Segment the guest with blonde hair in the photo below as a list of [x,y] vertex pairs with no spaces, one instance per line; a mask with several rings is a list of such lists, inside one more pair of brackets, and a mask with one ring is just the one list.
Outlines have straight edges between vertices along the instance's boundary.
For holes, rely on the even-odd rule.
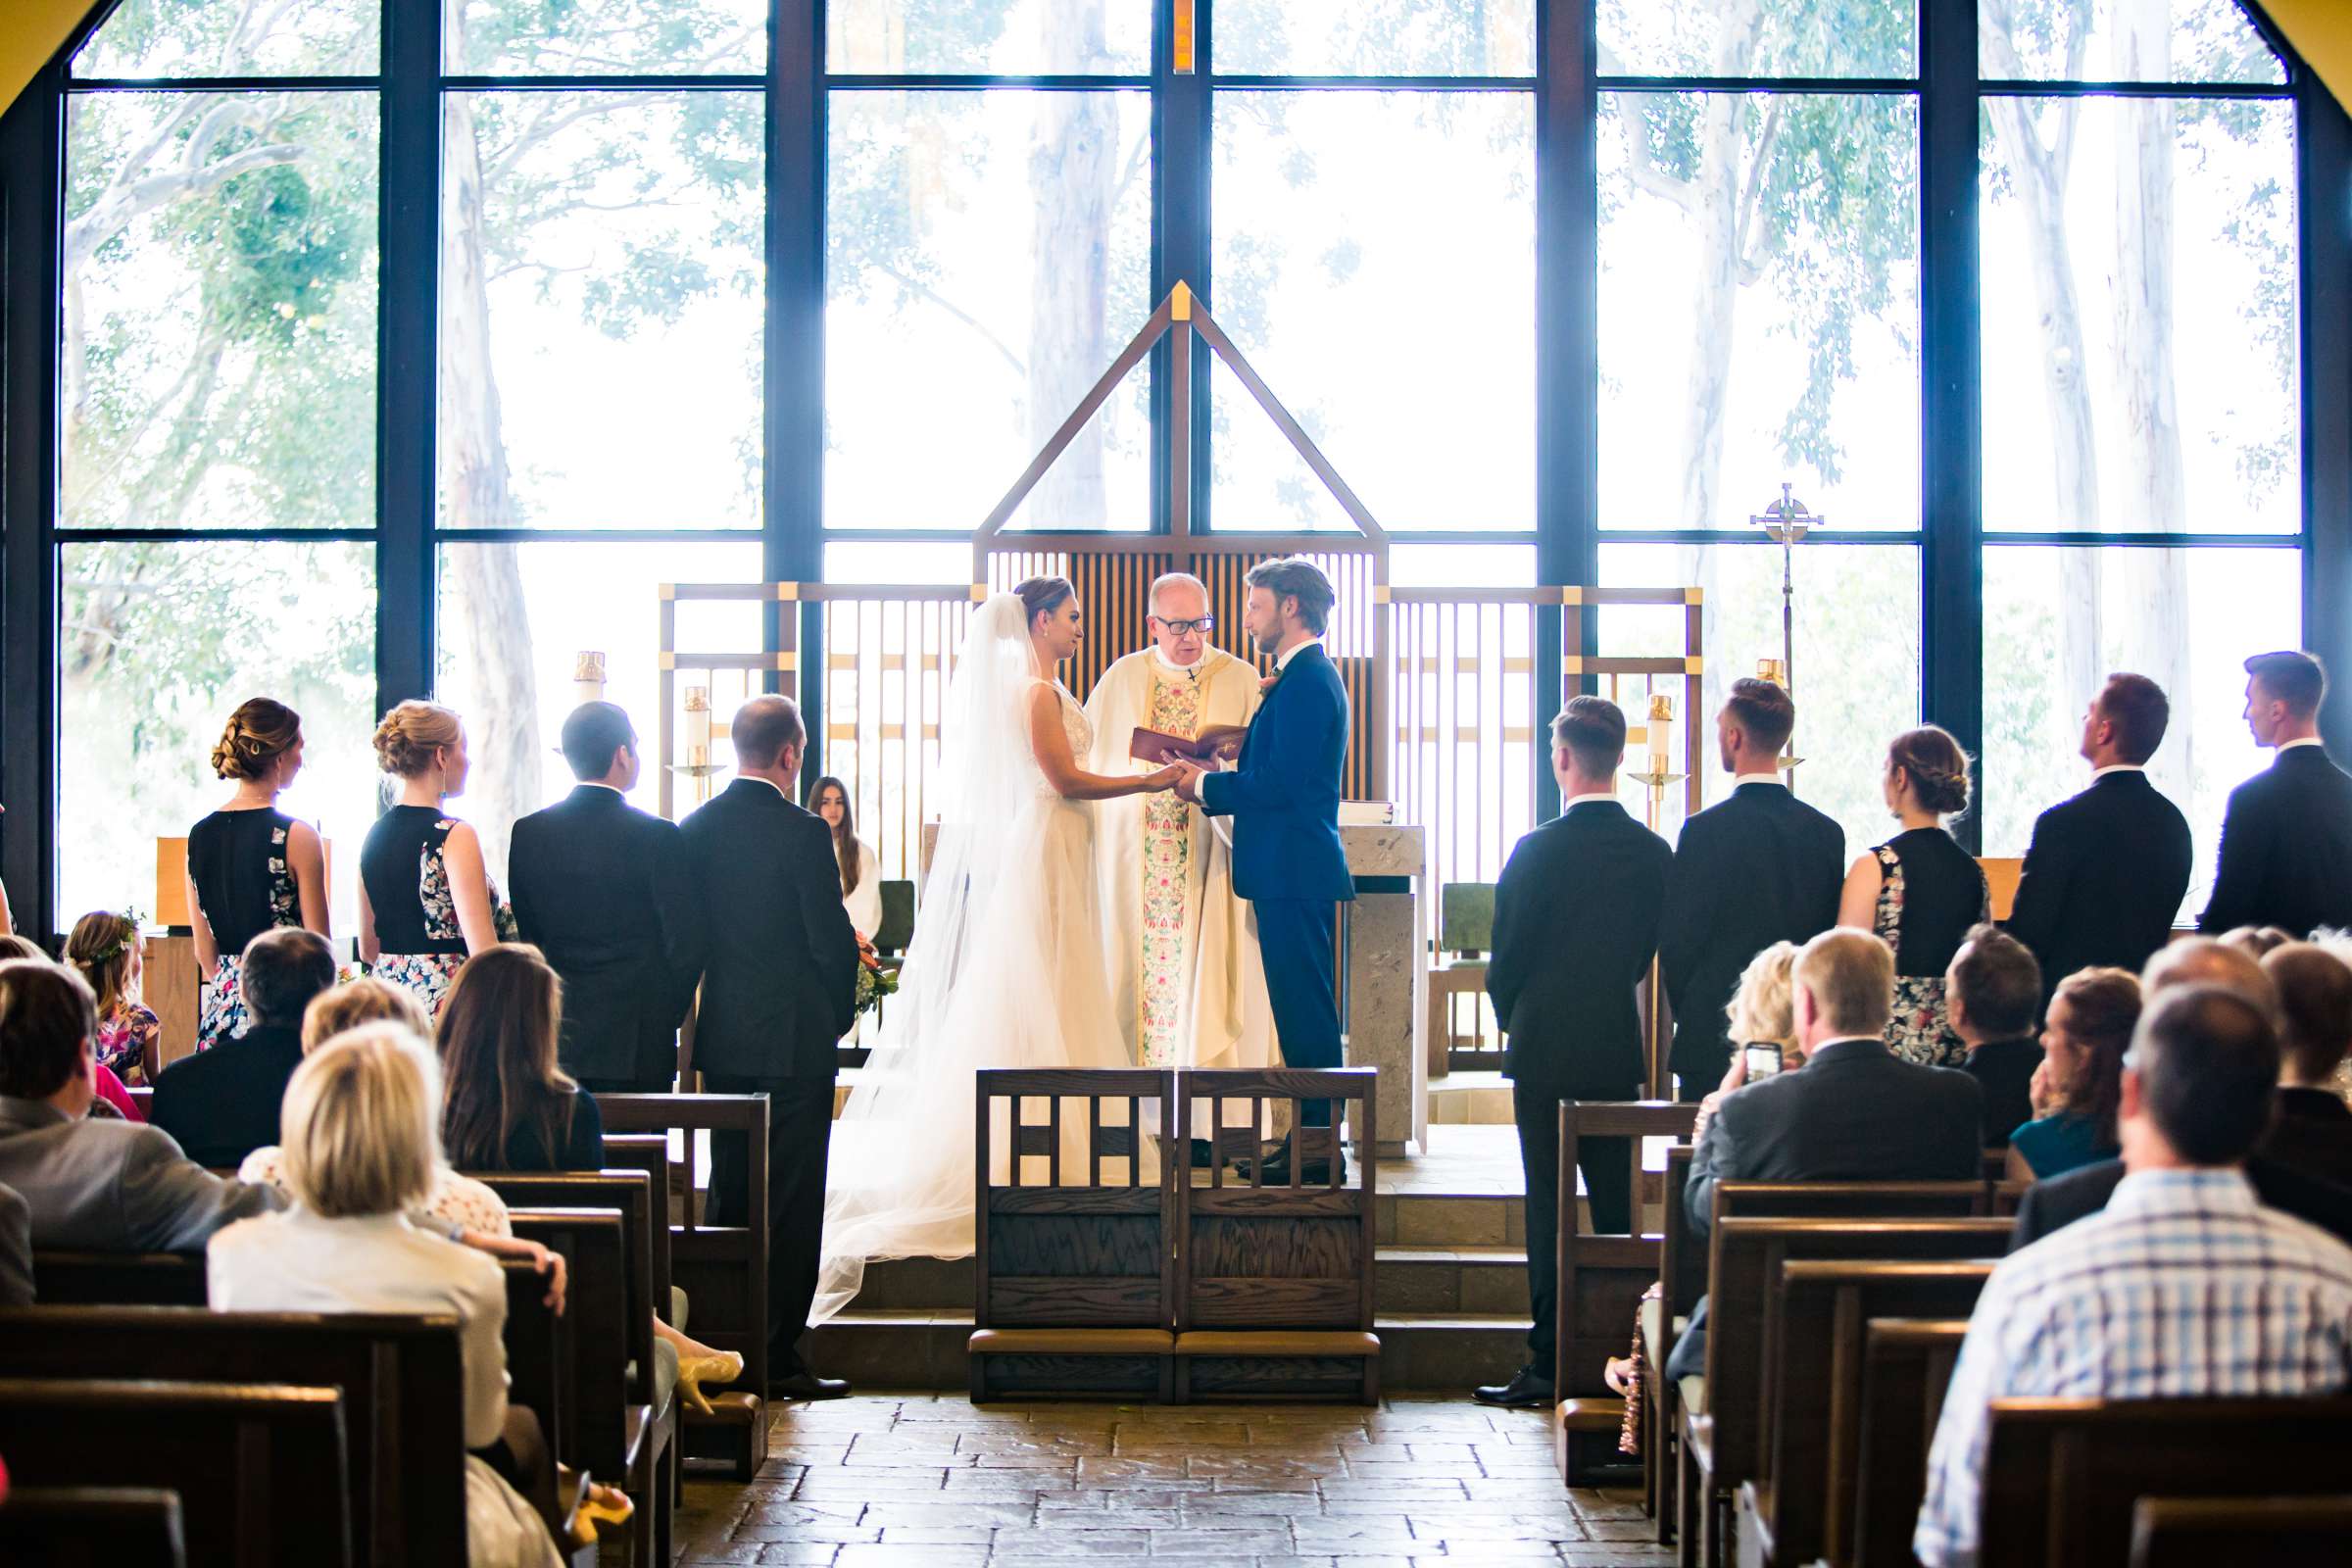
[[401,781],[399,799],[370,828],[361,856],[360,951],[380,978],[411,990],[435,1014],[465,958],[516,934],[513,915],[486,868],[480,837],[472,826],[445,813],[444,799],[464,792],[470,764],[464,726],[454,710],[413,699],[397,705],[382,719],[372,741],[383,771]]
[[323,843],[316,829],[279,809],[276,803],[303,767],[305,742],[299,713],[279,702],[257,696],[233,710],[210,758],[217,776],[235,784],[228,802],[190,827],[187,839],[186,890],[197,961],[206,981],[196,1042],[199,1052],[243,1033],[249,1022],[241,981],[241,956],[254,938],[272,928],[297,925],[330,938]]
[[127,1085],[153,1084],[160,1072],[161,1024],[157,1014],[143,1004],[143,936],[132,915],[102,909],[77,918],[65,944],[66,960],[88,982],[97,1000],[97,1031],[94,1046],[98,1061]]
[[369,976],[360,976],[332,987],[313,1000],[304,1012],[301,1025],[302,1045],[306,1054],[333,1036],[376,1021],[400,1024],[422,1041],[432,1039],[432,1020],[413,992]]

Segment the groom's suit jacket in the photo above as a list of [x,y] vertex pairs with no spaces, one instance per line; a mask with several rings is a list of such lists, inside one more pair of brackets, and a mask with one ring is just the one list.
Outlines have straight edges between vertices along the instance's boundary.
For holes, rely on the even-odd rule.
[[842,902],[832,838],[823,821],[791,802],[764,780],[740,778],[680,824],[692,877],[703,903],[707,954],[695,1045],[695,1067],[727,1078],[833,1078],[838,1042],[854,1021],[858,943]]
[[1354,892],[1336,823],[1342,771],[1348,744],[1349,709],[1344,686],[1329,656],[1318,642],[1301,647],[1286,665],[1252,719],[1234,770],[1204,774],[1200,785],[1202,808],[1209,815],[1233,815],[1233,881],[1238,896],[1251,900],[1351,901]]

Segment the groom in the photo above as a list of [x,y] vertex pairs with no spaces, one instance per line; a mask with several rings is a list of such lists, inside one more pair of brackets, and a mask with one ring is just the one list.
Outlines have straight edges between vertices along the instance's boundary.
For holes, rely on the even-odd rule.
[[[1337,596],[1323,571],[1303,558],[1265,561],[1248,573],[1247,630],[1260,653],[1276,658],[1278,671],[1250,726],[1225,736],[1242,740],[1236,767],[1210,773],[1186,765],[1175,788],[1208,814],[1233,816],[1233,884],[1238,895],[1252,902],[1279,1047],[1286,1066],[1301,1069],[1338,1068],[1343,1058],[1335,981],[1335,904],[1353,900],[1353,891],[1337,827],[1342,769],[1349,740],[1349,710],[1342,680],[1320,641]],[[1288,1150],[1265,1159],[1263,1181],[1290,1181]],[[1305,1126],[1331,1125],[1329,1102],[1306,1102],[1300,1113]],[[1307,1160],[1298,1175],[1310,1185],[1332,1179],[1325,1161]]]

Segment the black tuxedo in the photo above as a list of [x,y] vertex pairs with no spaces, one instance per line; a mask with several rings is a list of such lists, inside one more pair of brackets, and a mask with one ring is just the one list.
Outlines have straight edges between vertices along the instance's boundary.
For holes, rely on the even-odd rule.
[[174,1062],[158,1076],[149,1107],[149,1124],[171,1134],[190,1160],[214,1169],[233,1169],[254,1150],[279,1143],[280,1108],[287,1083],[303,1058],[299,1025],[256,1023],[240,1036]]
[[560,1056],[564,1069],[593,1091],[668,1091],[676,1071],[676,1036],[702,966],[702,937],[679,827],[630,806],[616,790],[583,782],[562,802],[516,820],[512,832],[509,885],[521,939],[539,946],[564,985]]
[[1675,851],[1659,936],[1659,961],[1676,1027],[1671,1061],[1685,1099],[1696,1099],[1713,1090],[1728,1067],[1731,1050],[1726,1013],[1740,975],[1759,951],[1780,940],[1802,943],[1836,924],[1844,870],[1843,831],[1834,819],[1794,798],[1783,785],[1761,782],[1737,786],[1727,799],[1685,821]]
[[[2026,1191],[2016,1216],[2008,1250],[2015,1251],[2103,1208],[2127,1172],[2122,1159],[2104,1160],[2036,1182]],[[2262,1204],[2313,1224],[2352,1245],[2352,1190],[2256,1155],[2245,1162],[2244,1170]]]
[[[762,779],[740,778],[685,819],[681,829],[708,934],[694,1059],[713,1093],[764,1094],[769,1102],[770,1335],[771,1377],[787,1377],[803,1368],[797,1348],[816,1286],[838,1043],[854,1022],[858,944],[841,899],[838,861],[827,826]],[[712,1224],[741,1225],[748,1220],[747,1152],[740,1134],[713,1136],[710,1206]]]
[[2243,925],[2275,925],[2302,938],[2320,926],[2352,927],[2352,779],[2316,745],[2281,749],[2269,768],[2240,784],[2229,797],[2212,895],[2197,926],[2201,933],[2220,933]]
[[[1521,838],[1498,882],[1487,988],[1508,1042],[1505,1070],[1512,1080],[1527,1196],[1528,1263],[1532,1304],[1531,1362],[1541,1373],[1552,1369],[1559,1198],[1558,1105],[1562,1099],[1615,1101],[1639,1097],[1642,1073],[1636,993],[1653,956],[1671,853],[1663,841],[1611,801],[1582,803]],[[1579,1162],[1597,1234],[1630,1232],[1630,1152],[1624,1139],[1580,1141]]]
[[2190,829],[2179,808],[2136,770],[2095,778],[2088,788],[2040,813],[2034,830],[2006,929],[2033,952],[2040,966],[2045,1003],[2060,981],[2083,967],[2113,965],[2137,973],[2151,955],[2168,943],[2190,879],[2193,854]]
[[[1719,1181],[1871,1181],[1974,1180],[1982,1178],[1982,1091],[1966,1072],[1903,1062],[1875,1038],[1825,1043],[1803,1065],[1735,1091],[1722,1099],[1694,1153],[1684,1200],[1690,1224],[1702,1236],[1711,1230],[1714,1186]],[[1704,1370],[1704,1301],[1672,1354],[1669,1375],[1679,1378]]]

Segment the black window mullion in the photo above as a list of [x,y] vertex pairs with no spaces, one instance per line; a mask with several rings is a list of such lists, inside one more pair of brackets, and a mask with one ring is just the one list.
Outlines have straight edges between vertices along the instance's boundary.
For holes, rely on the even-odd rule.
[[438,87],[441,42],[439,0],[384,0],[379,293],[376,699],[379,712],[404,699],[428,697],[433,689],[435,613],[435,452],[439,182],[441,109]]
[[2340,758],[2352,744],[2352,298],[2343,281],[2352,275],[2352,119],[2307,69],[2297,71],[2297,112],[2302,490],[2305,552],[2302,563],[2303,646],[2318,653],[2336,674],[2322,713],[2324,735]]
[[[763,367],[763,558],[768,581],[815,581],[823,577],[823,492],[826,107],[823,79],[825,38],[821,0],[776,0],[767,85],[766,284]],[[812,781],[824,768],[822,604],[771,604],[763,630],[770,653],[782,647],[785,615],[799,615],[795,629],[800,668],[794,681],[808,732],[803,777]]]
[[[1152,296],[1154,303],[1182,280],[1214,309],[1211,264],[1211,173],[1213,143],[1210,66],[1213,37],[1213,0],[1198,0],[1195,15],[1194,70],[1180,74],[1174,69],[1173,15],[1169,0],[1158,0],[1154,10],[1152,275]],[[1174,464],[1171,341],[1165,339],[1152,351],[1150,404],[1152,438],[1152,531],[1165,533],[1172,527],[1171,479]],[[1190,529],[1198,534],[1211,529],[1209,378],[1211,357],[1196,337],[1192,367]]]

